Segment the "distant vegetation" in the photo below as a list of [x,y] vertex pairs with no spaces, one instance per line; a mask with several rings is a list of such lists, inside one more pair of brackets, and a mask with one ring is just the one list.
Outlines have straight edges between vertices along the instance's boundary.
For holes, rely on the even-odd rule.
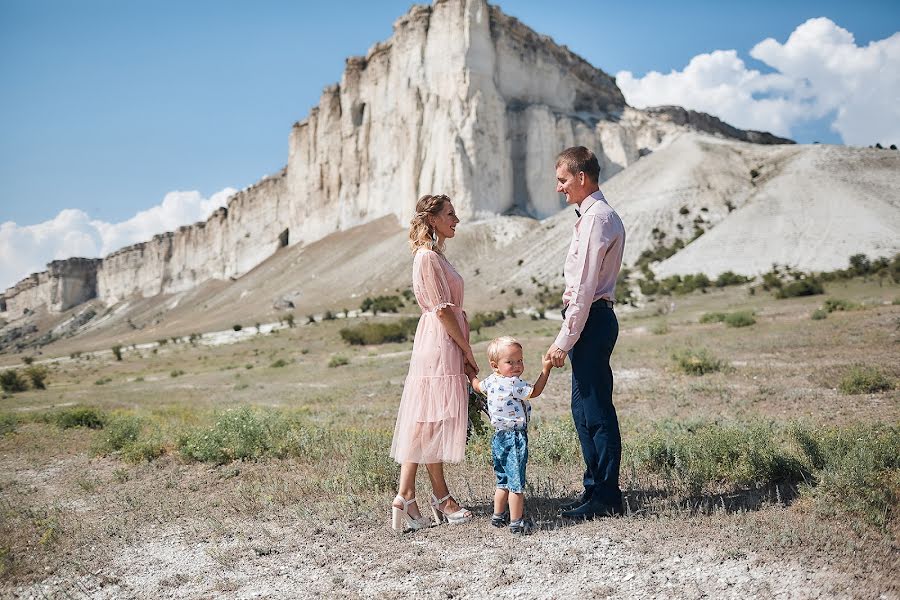
[[[755,282],[757,278],[740,275],[730,271],[723,272],[713,281],[703,273],[671,276],[658,281],[650,267],[652,263],[659,262],[673,255],[686,244],[679,239],[669,246],[660,244],[654,250],[644,250],[635,264],[642,276],[632,283],[631,279],[632,271],[626,267],[621,270],[616,287],[616,300],[620,303],[635,303],[634,288],[639,289],[641,294],[646,297],[677,295],[687,294],[698,290],[705,293],[711,287],[721,288],[734,285],[742,285]],[[889,278],[896,283],[900,283],[900,253],[891,258],[869,259],[864,253],[850,256],[848,268],[829,272],[806,273],[785,266],[773,265],[771,270],[758,277],[759,282],[750,289],[752,294],[757,288],[772,293],[777,299],[824,294],[824,283],[851,279],[857,277],[877,277],[881,279]],[[656,235],[658,241],[662,240],[661,233]]]
[[708,350],[701,348],[699,349],[684,349],[673,353],[672,357],[678,367],[686,374],[702,376],[706,374],[723,370],[727,367],[727,363],[714,357]]
[[372,312],[375,316],[379,313],[397,313],[404,304],[402,299],[397,295],[387,296],[382,295],[374,298],[366,297],[360,306],[360,312]]
[[405,318],[398,321],[389,323],[381,323],[365,322],[355,326],[341,329],[339,333],[344,341],[352,345],[369,345],[393,342],[404,342],[413,337],[418,323],[418,318]]
[[860,394],[869,394],[892,390],[894,387],[894,383],[890,378],[877,368],[866,366],[854,366],[841,381],[839,388],[841,393],[849,395]]

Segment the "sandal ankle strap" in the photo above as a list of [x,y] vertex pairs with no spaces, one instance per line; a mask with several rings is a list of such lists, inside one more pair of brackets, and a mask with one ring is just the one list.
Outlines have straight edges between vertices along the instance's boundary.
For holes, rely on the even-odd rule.
[[395,499],[400,499],[404,506],[404,510],[408,510],[408,507],[412,504],[416,502],[416,498],[414,496],[411,500],[406,500],[405,498],[398,494]]
[[432,496],[432,503],[435,507],[443,503],[452,497],[452,494],[448,493],[447,495],[442,498],[438,499],[433,493]]

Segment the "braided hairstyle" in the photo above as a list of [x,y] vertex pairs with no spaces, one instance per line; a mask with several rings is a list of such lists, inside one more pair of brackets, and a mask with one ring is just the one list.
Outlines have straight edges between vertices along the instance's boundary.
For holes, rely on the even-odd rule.
[[416,212],[410,222],[409,237],[409,243],[413,253],[423,247],[442,254],[443,248],[438,246],[437,236],[432,225],[428,221],[428,216],[437,216],[443,209],[445,203],[451,201],[447,195],[424,195],[416,202]]

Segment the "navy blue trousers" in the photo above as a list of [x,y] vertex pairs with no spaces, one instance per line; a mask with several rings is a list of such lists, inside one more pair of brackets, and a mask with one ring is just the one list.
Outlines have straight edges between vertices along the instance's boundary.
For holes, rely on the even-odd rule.
[[613,375],[610,365],[610,358],[617,340],[619,327],[614,311],[600,303],[594,303],[591,308],[586,324],[577,343],[568,353],[572,367],[572,393],[571,404],[573,419],[585,462],[584,487],[593,500],[610,505],[619,505],[622,500],[619,484],[619,476],[622,444],[618,420],[612,401]]

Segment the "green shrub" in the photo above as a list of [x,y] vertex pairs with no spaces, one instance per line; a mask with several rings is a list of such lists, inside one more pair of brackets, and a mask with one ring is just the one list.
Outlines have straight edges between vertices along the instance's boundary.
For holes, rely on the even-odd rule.
[[709,373],[723,370],[727,366],[725,362],[715,358],[705,349],[686,349],[674,352],[672,357],[676,364],[684,373],[694,375],[703,375]]
[[242,330],[243,326],[240,324],[234,324],[232,327],[233,331],[238,332]]
[[18,419],[15,414],[5,413],[0,413],[0,436],[12,433],[15,431],[18,425]]
[[289,313],[282,318],[283,322],[288,325],[289,328],[294,328],[295,324],[294,315]]
[[106,378],[101,378],[95,381],[94,384],[97,385],[104,385],[107,383],[111,382],[113,380],[109,377],[104,377]]
[[722,273],[716,278],[715,285],[717,287],[724,287],[734,285],[738,285],[746,283],[752,280],[752,278],[736,274],[730,270]]
[[112,347],[111,350],[117,361],[121,361],[122,359],[122,346],[118,344]]
[[502,311],[495,311],[486,313],[478,312],[470,319],[469,323],[470,329],[479,333],[483,327],[491,327],[502,321],[506,318],[506,314]]
[[702,315],[700,319],[700,323],[704,323],[723,322],[728,317],[728,313],[718,312],[709,312]]
[[73,407],[61,411],[50,414],[50,417],[56,425],[63,429],[67,429],[77,427],[84,427],[92,429],[102,429],[107,419],[106,415],[101,411],[97,409],[89,407]]
[[222,464],[236,460],[253,460],[275,454],[275,450],[281,446],[288,424],[286,420],[273,413],[264,412],[246,407],[218,413],[214,424],[189,428],[180,434],[176,443],[176,447],[181,455],[190,460]]
[[46,366],[40,365],[31,365],[26,368],[24,372],[30,381],[33,389],[46,389],[46,381],[49,374],[49,370]]
[[750,326],[756,323],[753,313],[746,311],[742,311],[736,312],[727,315],[724,321],[727,326],[737,328]]
[[651,332],[656,335],[664,335],[670,332],[670,328],[667,321],[660,321],[652,328]]
[[536,461],[553,464],[576,464],[582,460],[580,445],[571,419],[557,419],[553,420],[536,422],[534,426],[533,442],[529,450],[534,456]]
[[[275,361],[269,366],[272,368],[281,368],[287,365],[289,363],[283,359],[279,359]],[[252,365],[246,365],[250,368],[252,368]]]
[[361,313],[371,311],[376,315],[380,312],[385,313],[397,313],[399,308],[403,306],[403,302],[399,296],[378,296],[375,298],[366,297],[360,306]]
[[818,510],[828,515],[836,515],[842,512],[860,515],[871,524],[884,529],[897,517],[897,508],[900,504],[900,429],[880,424],[842,429],[830,427],[813,427],[794,424],[788,429],[800,460],[811,475],[804,491],[812,497]]
[[108,419],[103,428],[103,433],[97,438],[94,449],[95,453],[104,456],[122,449],[138,440],[144,425],[143,420],[135,416],[118,415]]
[[704,491],[713,492],[722,486],[732,489],[753,487],[785,481],[792,482],[802,480],[803,472],[801,463],[783,447],[775,442],[778,434],[771,425],[758,424],[722,426],[710,424],[691,427],[676,426],[674,430],[659,428],[630,441],[623,450],[623,464],[631,464],[637,469],[663,476],[668,485],[694,496]]
[[338,355],[334,355],[330,360],[328,364],[328,368],[334,368],[347,365],[349,364],[349,359],[345,357]]
[[27,365],[32,365],[34,361],[34,357],[30,356],[26,356],[21,360]]
[[172,378],[176,378],[180,376],[185,374],[185,371],[179,369],[175,369],[170,372],[170,377]]
[[828,313],[822,309],[817,309],[812,313],[811,318],[813,320],[821,320],[826,318]]
[[776,298],[782,299],[786,298],[816,295],[824,293],[824,288],[821,282],[817,278],[812,277],[783,284],[775,293]]
[[392,342],[396,343],[403,342],[414,335],[418,322],[417,318],[405,318],[398,322],[384,323],[375,323],[365,322],[353,327],[342,328],[339,332],[343,340],[352,345],[367,345],[387,343]]
[[876,393],[893,389],[894,384],[889,378],[876,368],[865,366],[855,366],[844,376],[839,385],[839,390],[844,394],[850,395],[859,394]]
[[24,377],[15,369],[9,369],[0,373],[0,386],[4,392],[11,393],[15,393],[25,391],[27,388],[27,383]]
[[829,313],[837,311],[846,311],[856,309],[857,305],[846,300],[833,298],[829,298],[824,302],[823,309]]

